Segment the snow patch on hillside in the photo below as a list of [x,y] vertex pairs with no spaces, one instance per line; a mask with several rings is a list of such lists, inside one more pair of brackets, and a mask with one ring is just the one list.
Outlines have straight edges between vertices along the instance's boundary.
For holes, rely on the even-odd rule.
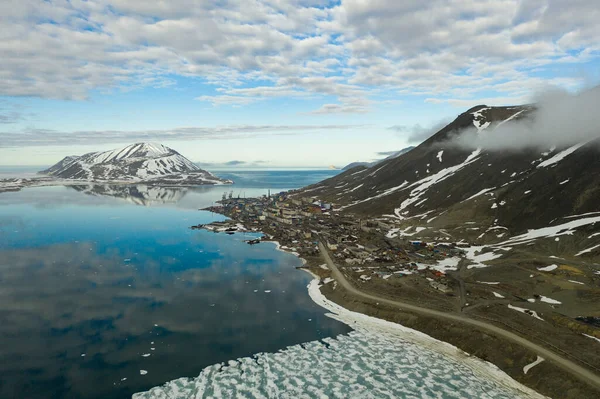
[[583,142],[575,145],[569,148],[558,153],[551,158],[547,160],[540,163],[537,168],[552,166],[556,164],[577,150],[587,144],[587,142]]
[[394,213],[398,218],[403,219],[406,217],[401,214],[407,207],[417,202],[421,201],[421,197],[426,193],[429,188],[442,181],[450,177],[463,168],[477,160],[481,152],[481,149],[477,149],[470,154],[462,163],[448,168],[443,169],[432,175],[410,184],[407,188],[414,187],[410,193],[409,198],[403,201],[399,208],[394,209]]

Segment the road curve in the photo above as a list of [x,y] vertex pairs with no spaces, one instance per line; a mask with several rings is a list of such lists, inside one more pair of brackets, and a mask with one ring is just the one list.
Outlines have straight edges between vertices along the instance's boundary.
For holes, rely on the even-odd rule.
[[328,251],[320,241],[319,243],[319,249],[335,280],[346,290],[356,296],[401,308],[417,313],[454,321],[473,326],[509,340],[535,352],[591,386],[600,391],[600,376],[585,368],[549,350],[526,339],[516,334],[489,323],[469,318],[458,314],[448,313],[418,306],[400,301],[392,300],[361,291],[352,285],[350,283],[340,271],[330,257]]

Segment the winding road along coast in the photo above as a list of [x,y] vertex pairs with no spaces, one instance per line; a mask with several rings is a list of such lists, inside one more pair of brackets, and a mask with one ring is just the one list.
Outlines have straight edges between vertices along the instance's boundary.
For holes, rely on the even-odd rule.
[[386,304],[412,312],[425,315],[453,321],[470,325],[489,332],[514,342],[536,353],[600,391],[600,376],[589,370],[557,354],[516,334],[489,323],[469,318],[463,315],[439,311],[381,297],[361,291],[352,285],[350,283],[341,272],[332,260],[327,250],[321,242],[319,242],[319,249],[327,265],[330,269],[332,273],[332,277],[348,292],[356,296]]

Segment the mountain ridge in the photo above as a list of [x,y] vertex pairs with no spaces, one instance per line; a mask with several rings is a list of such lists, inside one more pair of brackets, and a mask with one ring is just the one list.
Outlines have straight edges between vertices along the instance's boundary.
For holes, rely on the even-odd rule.
[[384,217],[400,225],[417,223],[426,229],[455,227],[466,220],[476,223],[481,231],[463,229],[462,238],[482,243],[499,242],[504,238],[492,233],[500,225],[512,234],[524,233],[529,229],[542,228],[571,215],[600,212],[600,158],[598,149],[600,138],[562,148],[555,148],[549,145],[547,149],[525,148],[515,151],[465,148],[455,143],[455,139],[468,130],[476,130],[475,135],[496,134],[499,126],[535,118],[535,107],[530,105],[520,106],[494,107],[478,105],[461,114],[453,121],[424,142],[403,156],[387,160],[371,168],[354,168],[329,179],[300,190],[300,195],[315,196],[338,205],[339,211],[372,217]]
[[49,168],[38,173],[63,179],[105,182],[116,182],[176,184],[181,185],[228,184],[233,183],[229,180],[221,179],[207,171],[202,169],[176,151],[161,144],[140,142],[109,151],[87,153],[81,156],[68,156]]

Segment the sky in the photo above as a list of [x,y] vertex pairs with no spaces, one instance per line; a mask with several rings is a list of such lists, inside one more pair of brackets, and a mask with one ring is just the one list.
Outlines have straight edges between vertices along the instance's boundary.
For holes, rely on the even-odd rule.
[[600,5],[597,0],[333,0],[2,0],[0,10],[0,165],[51,165],[65,156],[116,148],[135,142],[148,141],[166,144],[197,163],[243,167],[328,167],[381,158],[381,154],[417,144],[424,134],[475,105],[513,105],[531,102],[539,92],[553,87],[573,92],[600,81]]

